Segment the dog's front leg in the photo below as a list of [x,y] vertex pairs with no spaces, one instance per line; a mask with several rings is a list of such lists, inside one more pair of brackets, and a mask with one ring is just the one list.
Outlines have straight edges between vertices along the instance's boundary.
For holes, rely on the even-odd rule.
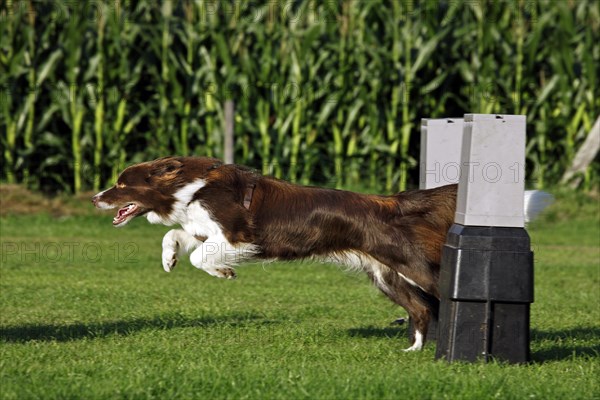
[[193,250],[202,245],[202,241],[180,229],[172,229],[163,237],[162,246],[162,264],[165,271],[170,272],[176,265],[179,257],[188,254]]
[[190,256],[190,261],[195,267],[203,270],[209,274],[220,278],[235,279],[236,275],[235,271],[230,265],[238,262],[243,255],[244,250],[243,246],[233,246],[223,235],[215,235],[206,239],[201,246],[194,250]]

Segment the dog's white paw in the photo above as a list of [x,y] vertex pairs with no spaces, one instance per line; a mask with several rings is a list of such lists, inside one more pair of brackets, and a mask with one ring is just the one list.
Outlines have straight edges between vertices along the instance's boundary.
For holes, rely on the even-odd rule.
[[412,346],[402,351],[407,352],[418,351],[422,349],[424,344],[424,336],[420,331],[416,330],[415,331],[415,340]]
[[408,352],[417,351],[421,350],[423,346],[420,344],[415,343],[410,347],[403,350],[404,352]]
[[170,272],[176,265],[178,260],[177,255],[180,246],[178,242],[172,238],[173,234],[171,234],[172,230],[163,238],[162,249],[163,247],[162,256],[162,262],[163,268],[166,272]]
[[222,268],[218,268],[204,269],[207,273],[211,275],[219,278],[232,279],[236,279],[237,275],[234,269],[230,267],[220,267]]
[[162,262],[163,268],[166,272],[170,272],[174,269],[176,265],[178,260],[177,256],[177,252],[170,249],[164,249],[162,255]]

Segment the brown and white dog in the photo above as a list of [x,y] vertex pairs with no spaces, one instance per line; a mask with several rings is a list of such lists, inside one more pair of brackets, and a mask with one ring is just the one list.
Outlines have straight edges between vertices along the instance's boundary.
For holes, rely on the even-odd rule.
[[170,230],[163,238],[162,264],[165,271],[172,271],[179,256],[190,253],[191,265],[219,278],[232,278],[236,276],[233,267],[241,261],[254,258],[285,260],[318,257],[365,271],[376,286],[395,303],[406,309],[415,327],[414,343],[407,350],[422,349],[430,317],[437,317],[439,302],[438,279],[442,249],[446,235],[454,219],[457,186],[453,185],[427,190],[412,190],[389,196],[360,194],[347,191],[301,186],[258,174],[247,168],[235,165],[225,165],[217,159],[202,157],[168,157],[131,166],[124,170],[114,186],[94,196],[92,200],[96,207],[102,209],[119,208],[112,224],[117,227],[123,226],[136,216],[145,215],[149,222],[170,225],[180,224],[182,228]]

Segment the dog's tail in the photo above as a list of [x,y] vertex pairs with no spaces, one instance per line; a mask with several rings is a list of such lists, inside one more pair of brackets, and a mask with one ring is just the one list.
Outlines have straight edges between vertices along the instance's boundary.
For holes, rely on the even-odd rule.
[[553,203],[554,197],[550,194],[546,192],[537,190],[532,190],[530,191],[525,191],[524,200],[524,218],[526,223],[531,221],[535,219],[544,209]]

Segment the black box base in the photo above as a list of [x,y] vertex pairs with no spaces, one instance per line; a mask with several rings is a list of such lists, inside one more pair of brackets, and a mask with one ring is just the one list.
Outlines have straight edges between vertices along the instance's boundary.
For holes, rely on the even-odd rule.
[[436,358],[443,358],[449,361],[471,361],[496,359],[513,363],[521,363],[530,361],[529,336],[530,305],[533,301],[533,254],[530,250],[530,240],[525,228],[473,227],[454,224],[449,231],[443,251],[440,278],[440,288],[441,298],[437,336]]

